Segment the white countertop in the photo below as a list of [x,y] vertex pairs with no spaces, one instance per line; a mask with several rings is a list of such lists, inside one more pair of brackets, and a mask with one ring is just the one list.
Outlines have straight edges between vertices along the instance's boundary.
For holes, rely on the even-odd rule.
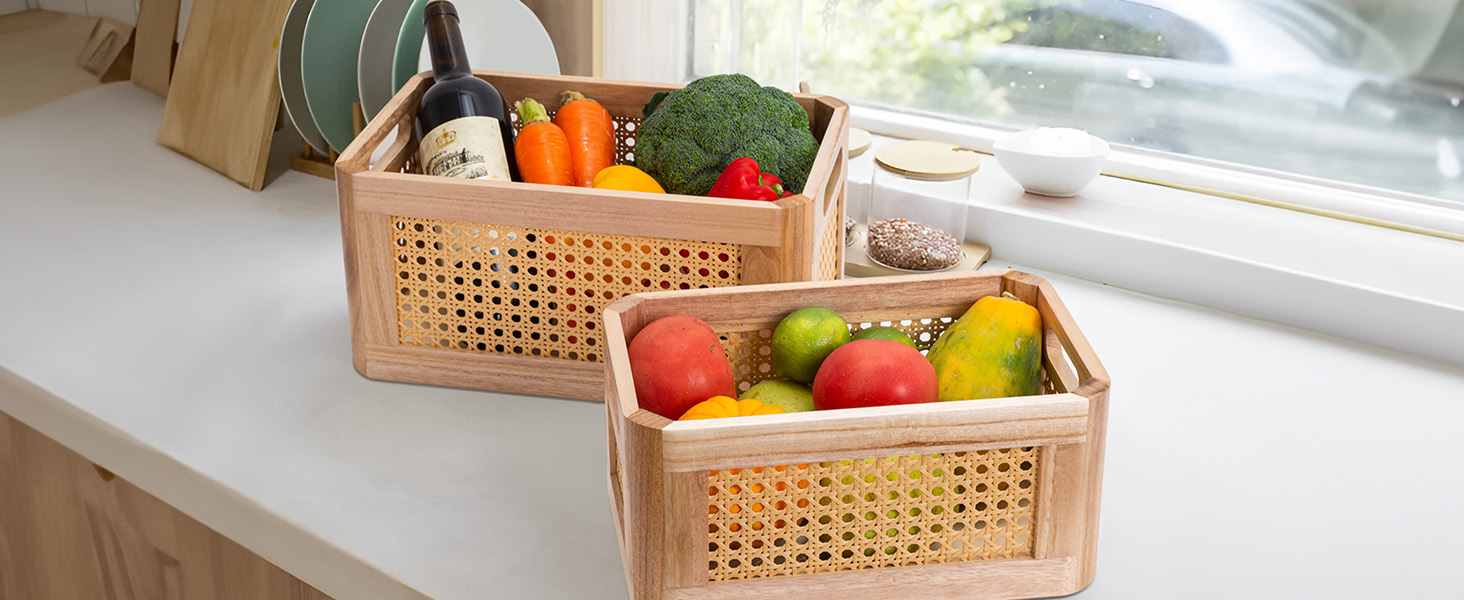
[[[342,258],[333,183],[292,171],[257,194],[153,143],[164,104],[159,98],[121,82],[0,120],[0,311],[2,315],[0,410],[51,436],[336,598],[624,598],[626,590],[607,499],[602,404],[379,382],[361,378],[351,367]],[[1464,451],[1455,441],[1464,418],[1464,370],[1214,311],[1034,270],[1053,282],[1113,377],[1098,578],[1081,598],[1361,598],[1439,596],[1458,592],[1452,572],[1463,556]]]

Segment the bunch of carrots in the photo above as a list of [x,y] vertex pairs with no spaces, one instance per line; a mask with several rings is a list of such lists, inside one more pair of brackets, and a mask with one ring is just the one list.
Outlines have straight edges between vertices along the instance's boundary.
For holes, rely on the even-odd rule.
[[578,92],[568,91],[562,94],[560,107],[551,121],[544,106],[530,97],[514,104],[523,125],[514,144],[515,159],[523,181],[531,183],[593,187],[595,177],[601,170],[615,165],[615,139],[613,123],[609,112],[596,101],[586,98]]

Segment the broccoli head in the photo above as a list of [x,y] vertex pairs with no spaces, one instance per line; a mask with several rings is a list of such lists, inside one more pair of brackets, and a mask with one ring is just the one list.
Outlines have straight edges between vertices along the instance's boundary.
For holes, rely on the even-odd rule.
[[643,120],[638,130],[634,149],[636,166],[651,175],[673,194],[706,195],[727,165],[737,158],[748,157],[757,162],[763,172],[778,176],[788,191],[802,193],[819,146],[810,130],[808,115],[789,93],[772,87],[761,87],[746,75],[728,74],[705,77],[667,95]]

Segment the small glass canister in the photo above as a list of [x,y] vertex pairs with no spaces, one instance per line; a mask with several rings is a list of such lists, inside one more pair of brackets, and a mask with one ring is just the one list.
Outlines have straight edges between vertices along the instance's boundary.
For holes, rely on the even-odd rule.
[[961,262],[966,231],[970,177],[979,167],[980,157],[973,151],[935,142],[902,142],[881,149],[876,156],[876,168],[872,169],[868,210],[864,222],[855,228],[860,232],[870,260],[881,266],[909,272],[935,272],[948,269]]

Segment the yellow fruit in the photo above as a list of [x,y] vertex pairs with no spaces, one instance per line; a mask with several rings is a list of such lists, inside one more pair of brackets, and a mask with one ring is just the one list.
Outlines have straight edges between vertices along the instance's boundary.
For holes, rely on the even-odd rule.
[[665,193],[661,185],[650,175],[633,166],[627,165],[614,165],[600,170],[595,176],[591,186],[596,189],[603,189]]
[[1037,309],[1013,297],[986,296],[980,299],[941,335],[926,356],[937,373],[940,401],[995,398],[1038,394],[1040,390],[1042,343],[1042,328],[1041,317]]
[[783,319],[776,328],[771,341],[772,367],[775,373],[803,383],[812,383],[818,369],[828,355],[851,339],[847,323],[836,313],[826,308],[817,306],[798,309]]
[[753,399],[735,400],[726,396],[715,396],[705,401],[694,405],[678,419],[679,421],[773,414],[780,414],[785,412],[782,408]]

